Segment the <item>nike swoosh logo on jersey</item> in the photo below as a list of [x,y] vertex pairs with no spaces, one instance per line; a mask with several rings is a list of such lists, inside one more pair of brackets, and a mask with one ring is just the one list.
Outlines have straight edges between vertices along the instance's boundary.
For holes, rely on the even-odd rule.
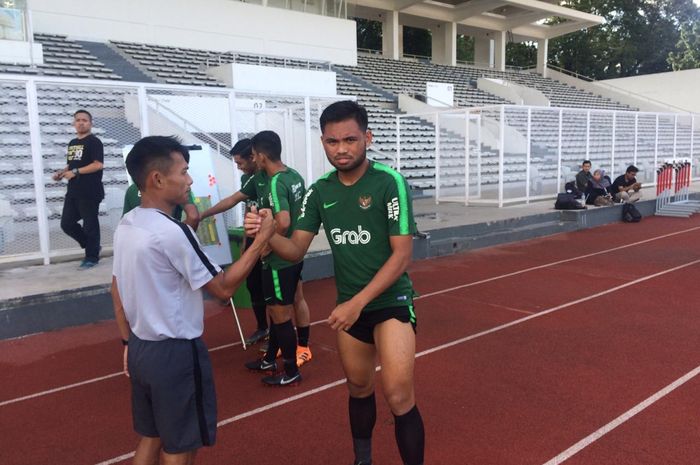
[[336,202],[325,203],[325,201],[323,205],[324,209],[327,209],[332,207],[338,203],[338,201],[334,201]]
[[266,185],[266,183],[258,183],[257,185],[261,187]]

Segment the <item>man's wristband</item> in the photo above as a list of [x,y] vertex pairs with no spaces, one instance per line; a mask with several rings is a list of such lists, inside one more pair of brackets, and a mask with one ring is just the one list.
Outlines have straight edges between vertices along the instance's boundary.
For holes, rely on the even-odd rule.
[[74,168],[72,171],[75,176],[78,177],[80,175],[79,168]]
[[127,346],[128,344],[128,340],[122,339],[121,340],[123,346]]

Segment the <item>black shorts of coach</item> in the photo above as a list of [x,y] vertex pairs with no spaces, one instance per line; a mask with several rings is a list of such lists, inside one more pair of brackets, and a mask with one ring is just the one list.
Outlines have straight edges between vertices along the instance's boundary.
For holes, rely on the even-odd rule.
[[374,310],[363,310],[358,319],[346,332],[356,339],[369,344],[374,344],[374,328],[378,325],[390,319],[396,319],[401,322],[406,323],[410,323],[415,333],[417,326],[417,319],[413,305],[406,305],[402,306],[387,307]]
[[128,348],[128,367],[132,389],[132,410],[134,431],[145,437],[160,438],[165,453],[174,454],[192,451],[204,446],[214,445],[216,438],[216,397],[211,365],[207,348],[200,337],[192,340],[180,339],[168,339],[160,341],[143,341],[131,333]]
[[300,280],[303,267],[303,261],[296,264],[277,270],[273,269],[267,265],[263,265],[262,276],[262,285],[266,304],[271,305],[293,305],[297,286]]

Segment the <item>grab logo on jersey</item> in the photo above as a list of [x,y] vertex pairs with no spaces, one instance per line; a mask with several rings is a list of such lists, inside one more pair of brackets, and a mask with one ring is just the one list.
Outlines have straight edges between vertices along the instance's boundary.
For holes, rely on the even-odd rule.
[[371,239],[371,235],[369,231],[363,230],[361,225],[358,225],[358,231],[343,231],[339,228],[333,228],[330,232],[333,243],[337,245],[343,245],[347,244],[356,245],[360,244],[364,245],[369,243]]

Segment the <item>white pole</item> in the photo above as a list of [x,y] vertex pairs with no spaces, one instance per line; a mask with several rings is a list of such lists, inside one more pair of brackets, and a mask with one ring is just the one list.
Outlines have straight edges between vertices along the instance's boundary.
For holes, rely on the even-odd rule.
[[477,183],[478,187],[477,192],[477,196],[480,200],[482,193],[482,167],[481,163],[482,161],[481,138],[481,121],[482,123],[481,114],[479,114],[477,116]]
[[305,180],[307,186],[310,186],[313,180],[312,172],[313,166],[312,162],[311,137],[311,126],[310,103],[310,99],[308,96],[304,98],[304,116],[305,138],[306,169],[307,170]]
[[615,179],[615,148],[616,126],[616,112],[613,113],[612,130],[612,135],[611,158],[611,179]]
[[557,174],[557,193],[560,191],[562,184],[561,185],[562,179],[562,143],[563,121],[563,109],[559,109],[558,134],[558,151]]
[[[638,115],[639,115],[636,111],[634,116],[635,120],[634,133],[634,143],[633,164],[637,166],[638,148]],[[656,168],[655,166],[654,169]]]
[[585,159],[590,159],[589,151],[590,147],[590,118],[591,112],[589,109],[586,113],[587,117],[586,118],[586,154]]
[[470,124],[470,114],[469,110],[465,110],[465,198],[464,203],[466,207],[469,202],[469,192],[470,164],[470,132],[469,128]]
[[530,190],[531,158],[531,109],[532,108],[528,107],[527,114],[527,121],[526,152],[526,204],[529,204],[530,198]]
[[677,115],[674,115],[674,123],[673,144],[673,159],[675,163],[677,156]]
[[44,265],[50,264],[50,249],[48,215],[45,192],[44,179],[43,172],[44,174],[41,140],[41,134],[39,120],[39,114],[36,85],[35,80],[31,79],[26,82],[27,107],[33,170],[33,174],[35,197],[37,209],[37,220],[39,231],[40,252],[43,258]]
[[694,165],[695,165],[693,156],[694,148],[694,136],[695,116],[691,114],[691,123],[690,146],[690,163],[691,175],[691,179],[693,179],[693,173]]
[[[231,138],[231,146],[235,145],[235,144],[238,139],[238,133],[236,125],[236,114],[235,103],[236,99],[235,95],[235,91],[229,91],[227,96],[229,116],[229,127]],[[231,164],[233,168],[234,180],[233,185],[235,193],[241,189],[240,178],[241,175],[233,159]],[[237,227],[241,226],[240,219],[243,218],[243,205],[240,203],[234,207],[233,214],[236,228]]]
[[498,203],[500,209],[503,205],[504,162],[504,140],[505,112],[505,107],[501,105],[500,112],[500,119],[499,126],[500,130],[499,137],[499,152],[498,195]]
[[658,167],[658,149],[659,127],[659,115],[657,112],[656,116],[655,131],[655,140],[654,145],[655,143],[654,154],[654,168]]
[[140,126],[141,138],[146,137],[150,135],[149,121],[149,117],[148,113],[149,109],[147,100],[147,96],[146,89],[144,85],[138,85],[137,96],[140,112]]
[[401,117],[398,114],[396,117],[396,169],[400,174],[401,170],[401,145],[400,128]]
[[435,113],[435,203],[439,205],[440,191],[440,153],[439,146],[440,142],[439,127],[439,113]]

